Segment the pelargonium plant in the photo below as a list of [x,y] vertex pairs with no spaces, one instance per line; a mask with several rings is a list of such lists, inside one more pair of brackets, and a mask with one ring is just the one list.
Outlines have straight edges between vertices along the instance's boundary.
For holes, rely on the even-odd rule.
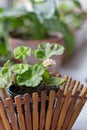
[[[50,73],[49,70],[49,66],[56,65],[56,63],[51,57],[55,55],[59,55],[63,54],[64,50],[64,48],[63,46],[56,43],[45,43],[43,44],[39,44],[37,49],[36,50],[32,50],[31,48],[24,46],[20,46],[14,49],[14,56],[15,58],[23,61],[23,62],[10,65],[10,61],[8,60],[0,70],[0,87],[5,88],[10,86],[14,84],[15,87],[19,87],[19,88],[23,87],[25,89],[29,87],[31,89],[35,88],[42,89],[44,85],[45,86],[47,87],[49,86],[53,86],[57,87],[65,82],[65,80],[63,78],[57,77]],[[26,61],[27,56],[31,56],[31,54],[35,55],[35,56],[38,61],[33,65],[27,63]]]

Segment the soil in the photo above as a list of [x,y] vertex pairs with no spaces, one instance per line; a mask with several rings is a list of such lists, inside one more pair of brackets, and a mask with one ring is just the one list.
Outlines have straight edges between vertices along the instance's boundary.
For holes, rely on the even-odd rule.
[[58,91],[59,90],[59,86],[58,88],[55,86],[48,86],[50,87],[46,86],[40,87],[41,86],[36,87],[32,88],[34,87],[20,86],[18,86],[14,84],[10,86],[8,90],[9,93],[14,96],[15,94],[15,96],[18,95],[24,95],[25,93],[29,93],[30,95],[34,92],[38,92],[39,94],[40,95],[41,95],[41,91],[44,90],[46,90],[49,95],[49,91],[52,90]]

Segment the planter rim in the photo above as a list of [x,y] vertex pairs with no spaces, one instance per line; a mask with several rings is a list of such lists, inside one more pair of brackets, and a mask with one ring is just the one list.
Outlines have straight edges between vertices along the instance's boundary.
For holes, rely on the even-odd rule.
[[43,39],[35,39],[37,40],[33,39],[23,39],[19,37],[19,38],[14,37],[10,36],[9,39],[9,40],[13,40],[17,41],[15,40],[20,41],[24,41],[29,42],[27,41],[36,43],[40,42],[38,43],[43,42],[49,42],[51,40],[59,40],[60,43],[61,41],[64,42],[63,37],[59,37],[57,36]]

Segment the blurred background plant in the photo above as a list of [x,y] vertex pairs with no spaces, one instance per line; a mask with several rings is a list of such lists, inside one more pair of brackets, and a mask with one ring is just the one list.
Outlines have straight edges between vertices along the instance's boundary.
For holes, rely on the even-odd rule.
[[[69,30],[67,26],[67,24],[60,20],[60,18],[59,13],[58,13],[56,4],[55,0],[49,1],[50,0],[45,1],[45,0],[37,2],[37,1],[32,0],[31,2],[32,8],[32,12],[23,7],[20,8],[22,9],[5,9],[0,13],[0,17],[4,17],[4,19],[8,19],[6,21],[8,20],[9,27],[8,30],[10,32],[11,36],[18,37],[16,38],[20,37],[21,34],[23,36],[21,37],[32,39],[43,39],[48,37],[48,35],[49,31],[53,31],[60,32],[63,34],[64,38],[66,44],[67,56],[71,54],[73,50],[73,36],[71,32]],[[52,11],[49,11],[49,6],[51,7]]]
[[[8,25],[7,27],[8,23],[7,22],[4,18],[0,18],[0,65],[2,66],[6,60],[10,57],[10,53],[8,45],[8,35],[9,37],[8,30]],[[0,13],[4,10],[0,8]]]
[[83,22],[83,12],[81,2],[80,4],[79,0],[70,0],[72,1],[69,0],[65,1],[61,0],[58,5],[58,10],[60,15],[60,19],[66,23],[70,28],[72,30],[73,30],[81,26]]
[[[66,23],[60,19],[60,14],[58,10],[57,9],[57,1],[55,0],[50,0],[52,1],[48,0],[31,0],[33,9],[34,11],[37,15],[40,20],[46,28],[50,31],[56,32],[60,32],[63,36],[65,43],[66,51],[66,55],[67,57],[71,55],[74,49],[74,38],[72,33],[69,29]],[[49,6],[51,10],[49,12]]]
[[[66,49],[66,57],[70,57],[72,54],[74,50],[74,37],[70,27],[73,26],[75,26],[76,27],[81,25],[82,21],[82,17],[81,13],[82,13],[81,11],[79,15],[75,10],[75,12],[72,10],[79,8],[79,10],[81,10],[81,6],[79,2],[76,0],[72,0],[72,4],[68,3],[68,4],[72,5],[67,7],[67,2],[65,3],[57,4],[57,0],[33,0],[27,1],[27,6],[18,6],[16,5],[20,5],[19,3],[23,2],[23,0],[15,1],[13,0],[13,2],[11,2],[11,4],[10,8],[5,8],[1,9],[0,14],[0,20],[0,24],[3,24],[3,26],[1,25],[3,28],[3,33],[1,33],[1,37],[6,37],[3,39],[6,39],[6,47],[7,45],[9,36],[16,38],[22,39],[26,39],[39,40],[46,39],[49,37],[50,33],[53,34],[58,33],[58,35],[60,38],[59,33],[61,33],[62,34],[64,41]],[[51,10],[49,12],[49,6]],[[16,6],[18,7],[16,9],[15,5]],[[5,27],[5,32],[4,30]],[[2,21],[4,22],[1,22]],[[68,26],[69,25],[71,26]]]

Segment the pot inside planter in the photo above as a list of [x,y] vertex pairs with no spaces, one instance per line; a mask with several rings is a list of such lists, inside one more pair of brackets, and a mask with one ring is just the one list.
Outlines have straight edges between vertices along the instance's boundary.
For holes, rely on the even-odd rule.
[[46,86],[46,85],[35,87],[35,88],[23,86],[17,86],[13,84],[12,86],[11,84],[11,86],[7,88],[7,92],[8,96],[14,97],[18,95],[20,95],[22,98],[24,94],[29,93],[31,96],[34,92],[38,92],[39,96],[41,96],[41,92],[45,90],[47,93],[47,95],[49,95],[49,91],[54,90],[56,93],[60,88],[61,87],[51,86]]

